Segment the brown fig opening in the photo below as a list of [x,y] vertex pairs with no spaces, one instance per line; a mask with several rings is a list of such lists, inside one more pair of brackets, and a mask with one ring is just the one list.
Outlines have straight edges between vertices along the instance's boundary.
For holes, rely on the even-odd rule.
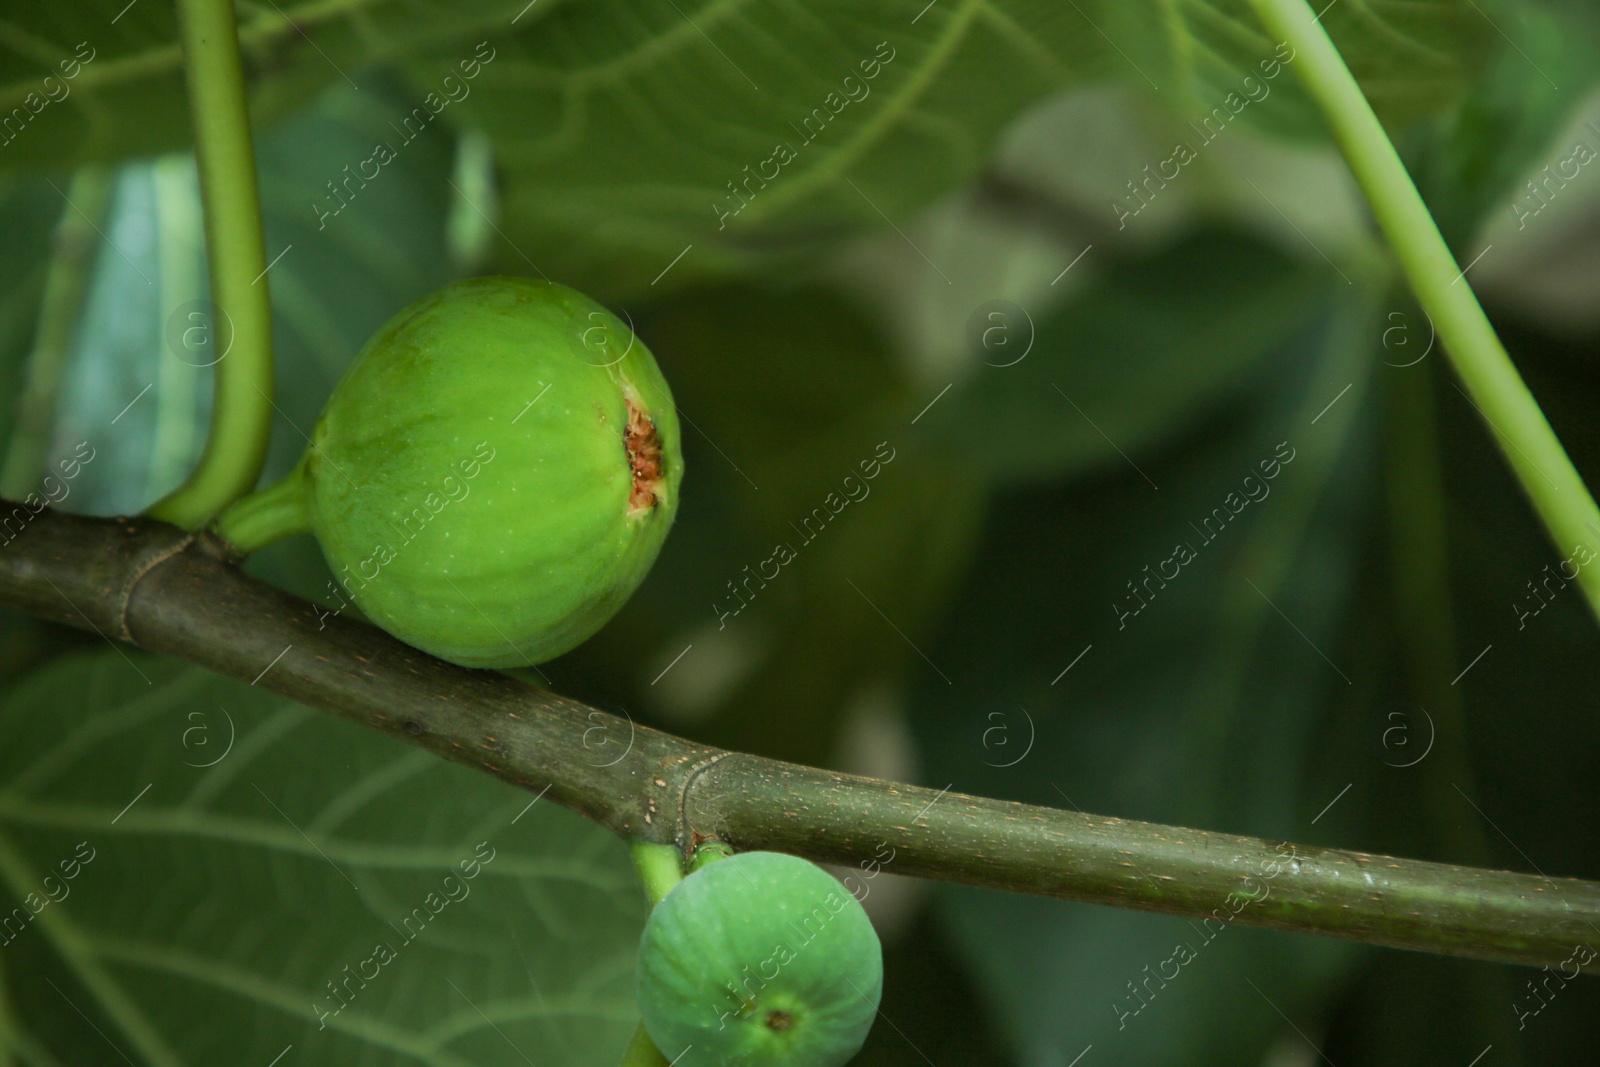
[[624,444],[632,475],[632,485],[628,502],[629,516],[638,516],[651,510],[657,505],[662,474],[662,456],[660,439],[653,421],[631,396],[626,401],[628,420],[624,432]]
[[778,1010],[772,1010],[767,1013],[764,1024],[770,1029],[776,1032],[782,1032],[791,1028],[793,1024],[793,1018],[791,1014]]

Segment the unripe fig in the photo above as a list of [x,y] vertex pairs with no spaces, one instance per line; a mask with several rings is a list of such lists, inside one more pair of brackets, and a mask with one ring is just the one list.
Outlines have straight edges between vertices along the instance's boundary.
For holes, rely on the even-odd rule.
[[594,301],[560,285],[530,279],[487,277],[455,283],[401,310],[370,339],[329,399],[295,473],[223,513],[218,531],[243,551],[307,526],[314,532],[338,581],[366,615],[395,636],[437,656],[471,667],[507,667],[543,662],[583,642],[615,614],[647,574],[672,524],[682,470],[678,423],[671,395],[650,353],[625,325]]
[[880,941],[858,900],[827,872],[806,860],[774,852],[747,852],[711,863],[684,878],[652,911],[643,934],[637,970],[637,995],[645,1028],[663,1055],[686,1067],[841,1067],[860,1049],[874,1020],[883,985]]

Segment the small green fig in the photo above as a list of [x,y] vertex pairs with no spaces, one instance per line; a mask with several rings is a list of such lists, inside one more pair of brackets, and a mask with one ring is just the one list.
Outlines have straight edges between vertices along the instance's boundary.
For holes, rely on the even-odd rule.
[[578,645],[607,623],[640,584],[660,550],[675,514],[682,469],[678,423],[671,394],[651,354],[624,324],[594,301],[561,285],[521,278],[485,277],[454,283],[403,309],[371,337],[329,399],[296,472],[224,513],[218,532],[243,551],[309,526],[339,583],[371,620],[415,647],[468,667],[507,667],[543,662]]
[[861,1048],[874,1020],[882,989],[882,958],[879,940],[859,901],[826,871],[804,859],[774,852],[747,852],[710,863],[686,877],[652,911],[643,934],[637,969],[637,997],[646,1030],[662,1054],[684,1067],[841,1067]]

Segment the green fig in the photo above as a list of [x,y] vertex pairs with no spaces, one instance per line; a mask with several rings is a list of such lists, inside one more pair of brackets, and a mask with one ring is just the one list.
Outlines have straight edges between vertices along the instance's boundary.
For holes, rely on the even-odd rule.
[[661,1052],[680,1067],[841,1067],[860,1049],[874,1021],[882,989],[882,954],[878,938],[859,901],[826,871],[804,859],[774,852],[747,852],[710,863],[684,878],[652,911],[643,934],[637,969],[637,998],[646,1030]]
[[218,520],[219,533],[242,552],[306,527],[313,531],[338,582],[368,617],[398,638],[439,657],[470,667],[511,667],[543,662],[580,644],[609,620],[643,580],[663,544],[675,514],[682,471],[678,422],[670,391],[649,351],[622,322],[589,298],[560,285],[528,279],[488,276],[452,284],[403,309],[369,340],[329,398],[300,463],[289,477],[234,506]]

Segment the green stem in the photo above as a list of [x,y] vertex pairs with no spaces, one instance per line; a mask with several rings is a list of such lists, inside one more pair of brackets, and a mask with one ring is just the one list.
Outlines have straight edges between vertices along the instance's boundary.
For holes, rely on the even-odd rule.
[[692,873],[712,863],[731,857],[735,854],[732,847],[721,841],[712,839],[702,842],[695,849],[690,859],[690,869]]
[[273,374],[270,308],[258,190],[244,80],[232,0],[177,0],[200,180],[217,333],[232,345],[217,366],[210,432],[201,460],[186,482],[150,509],[153,516],[193,530],[254,487],[265,461],[272,414]]
[[669,1060],[656,1048],[641,1022],[636,1028],[630,1043],[621,1060],[619,1067],[670,1067]]
[[662,900],[684,877],[680,856],[675,845],[637,841],[630,846],[634,861],[652,908]]
[[246,556],[275,541],[310,529],[303,461],[283,478],[234,502],[218,516],[215,526],[217,532],[238,556]]
[[[1306,0],[1250,0],[1266,28],[1291,44],[1298,54],[1293,64],[1328,122],[1416,296],[1431,319],[1475,408],[1495,432],[1507,459],[1563,557],[1578,544],[1600,545],[1600,510],[1496,334],[1381,125],[1342,58]],[[1579,579],[1593,611],[1600,616],[1600,567],[1580,572]]]
[[[655,907],[684,877],[680,855],[676,845],[635,841],[630,844],[632,856],[651,907]],[[669,1067],[668,1061],[652,1042],[641,1021],[637,1026],[618,1067]]]
[[93,166],[80,169],[74,176],[67,193],[68,203],[55,232],[53,257],[48,272],[28,363],[26,384],[16,406],[17,417],[0,475],[0,494],[20,498],[37,489],[46,464],[61,378],[80,316],[99,239],[96,231],[109,205],[112,183],[106,168]]

